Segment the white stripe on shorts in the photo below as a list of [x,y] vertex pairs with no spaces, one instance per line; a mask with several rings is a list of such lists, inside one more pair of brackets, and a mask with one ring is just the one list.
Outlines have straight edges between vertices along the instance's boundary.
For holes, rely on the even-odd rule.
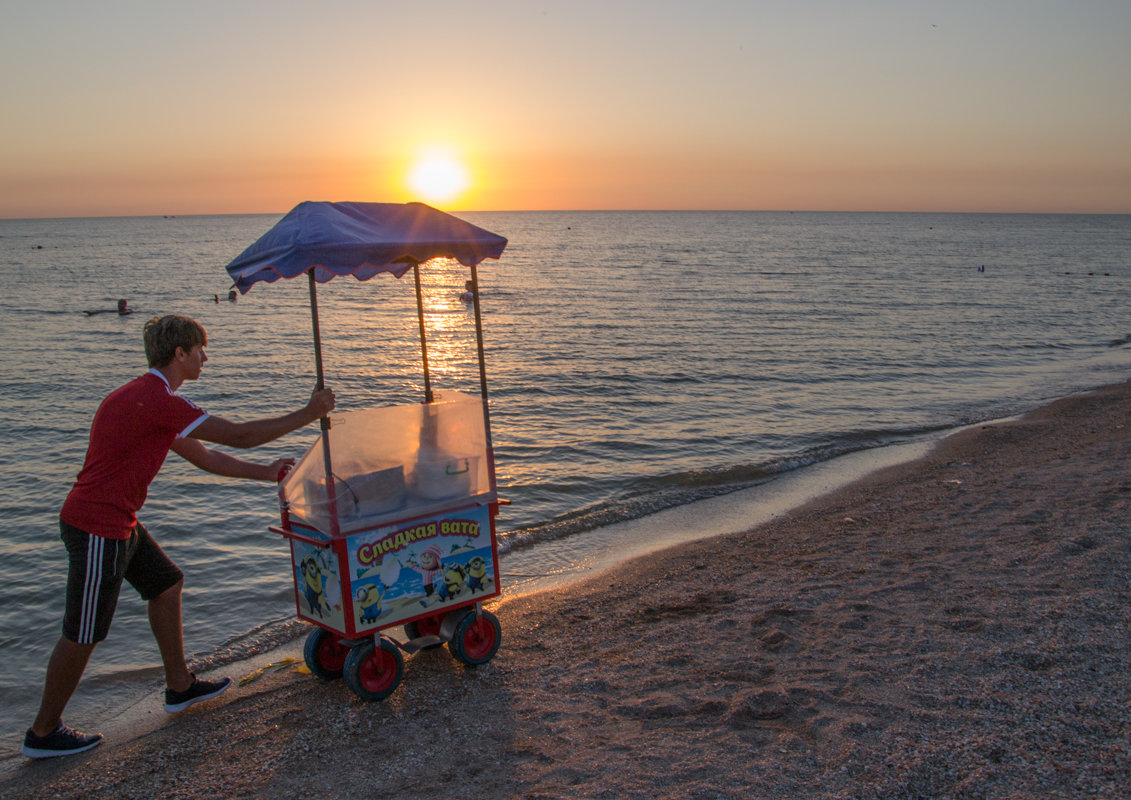
[[97,616],[98,601],[102,570],[104,546],[106,539],[100,536],[88,535],[88,549],[86,569],[86,581],[84,586],[78,633],[78,644],[84,644],[93,643]]

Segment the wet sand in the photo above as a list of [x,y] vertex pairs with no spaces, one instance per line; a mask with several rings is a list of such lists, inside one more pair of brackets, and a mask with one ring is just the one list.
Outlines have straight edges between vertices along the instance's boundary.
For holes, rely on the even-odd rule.
[[133,738],[120,736],[79,757],[22,763],[0,780],[0,797],[196,798],[201,797],[701,798],[1124,797],[1131,782],[1131,565],[1130,384],[1122,384],[1049,405],[1019,420],[973,427],[944,440],[924,458],[880,472],[744,533],[696,541],[636,559],[569,588],[498,603],[504,645],[491,664],[464,668],[441,648],[409,657],[402,686],[382,704],[359,701],[340,682],[324,683],[285,664],[261,673],[229,672],[254,680],[172,719],[148,709]]

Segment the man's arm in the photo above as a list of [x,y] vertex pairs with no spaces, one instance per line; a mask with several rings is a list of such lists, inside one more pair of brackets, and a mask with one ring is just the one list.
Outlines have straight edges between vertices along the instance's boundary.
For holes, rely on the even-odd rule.
[[309,403],[301,409],[284,416],[238,423],[214,416],[208,417],[188,435],[193,438],[242,449],[255,447],[274,440],[285,434],[305,426],[329,413],[335,406],[334,392],[329,388],[313,392]]
[[278,481],[294,463],[293,458],[283,458],[269,464],[259,464],[239,459],[222,452],[206,447],[198,441],[190,438],[179,438],[172,444],[172,450],[195,466],[205,471],[226,477],[245,478],[266,481]]

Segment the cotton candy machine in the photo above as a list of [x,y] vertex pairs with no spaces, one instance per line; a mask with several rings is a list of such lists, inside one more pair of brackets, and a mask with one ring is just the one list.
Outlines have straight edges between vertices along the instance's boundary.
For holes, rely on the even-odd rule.
[[[356,694],[368,700],[382,699],[397,689],[403,673],[403,655],[445,643],[456,658],[471,667],[491,660],[500,645],[501,631],[497,618],[483,607],[483,601],[500,595],[495,519],[499,511],[491,438],[477,266],[484,258],[499,258],[507,240],[421,204],[302,203],[227,267],[238,288],[245,292],[255,283],[306,274],[309,281],[318,389],[324,385],[315,284],[347,273],[363,281],[385,271],[399,278],[412,269],[415,281],[424,383],[423,402],[343,412],[321,422],[322,434],[279,485],[281,525],[270,528],[290,541],[297,615],[315,626],[305,642],[305,661],[314,674],[326,680],[342,677]],[[454,258],[470,269],[481,395],[432,391],[420,268],[436,257]],[[394,637],[392,629],[403,626],[403,638]]]

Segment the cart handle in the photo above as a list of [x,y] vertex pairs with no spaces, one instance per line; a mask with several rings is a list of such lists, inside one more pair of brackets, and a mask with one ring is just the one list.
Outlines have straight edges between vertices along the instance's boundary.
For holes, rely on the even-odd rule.
[[329,548],[332,544],[331,542],[302,534],[292,529],[287,529],[276,526],[268,526],[269,532],[281,535],[287,538],[296,539],[303,542],[317,546]]

